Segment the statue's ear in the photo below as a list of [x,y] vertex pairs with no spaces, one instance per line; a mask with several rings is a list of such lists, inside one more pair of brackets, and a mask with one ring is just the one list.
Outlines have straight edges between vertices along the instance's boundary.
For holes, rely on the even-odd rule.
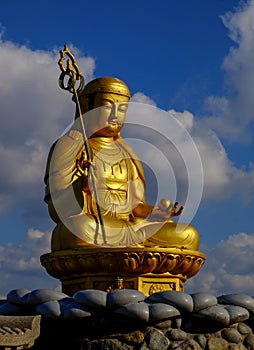
[[89,98],[86,96],[81,96],[79,100],[80,101],[80,105],[82,114],[83,114],[89,111]]

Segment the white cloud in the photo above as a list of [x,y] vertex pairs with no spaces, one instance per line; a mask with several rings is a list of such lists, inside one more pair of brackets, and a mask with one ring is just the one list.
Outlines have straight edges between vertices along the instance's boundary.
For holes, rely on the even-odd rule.
[[186,291],[189,292],[199,291],[208,292],[217,295],[231,293],[245,293],[253,296],[254,282],[254,264],[251,258],[254,253],[254,234],[240,233],[229,236],[227,240],[220,241],[214,248],[207,251],[207,261],[198,274],[186,283]]
[[254,197],[254,166],[251,162],[248,167],[242,168],[237,168],[231,160],[230,160],[224,147],[216,133],[207,125],[206,121],[194,116],[188,111],[181,112],[171,111],[173,114],[183,125],[188,131],[192,137],[197,147],[202,161],[204,178],[204,192],[203,194],[205,199],[223,199],[227,200],[235,195],[246,203],[249,203]]
[[[202,161],[204,181],[203,199],[229,200],[231,198],[236,198],[247,204],[253,200],[254,196],[254,167],[252,163],[245,167],[239,168],[229,159],[227,152],[216,133],[208,124],[206,120],[195,116],[189,111],[180,112],[170,109],[169,114],[178,120],[189,133],[194,141],[200,155]],[[136,133],[137,137],[148,141],[160,149],[167,158],[172,167],[174,174],[174,178],[170,175],[166,182],[165,189],[175,185],[171,180],[179,179],[177,199],[181,201],[185,200],[185,196],[186,190],[181,190],[188,181],[188,176],[185,165],[179,159],[179,157],[168,141],[173,141],[174,138],[179,137],[181,128],[175,128],[170,135],[168,133],[168,140],[164,140],[160,141],[157,134],[145,128],[135,131],[136,126],[131,128],[127,136],[130,137]],[[139,150],[137,145],[133,146],[136,151],[144,160],[148,157],[151,160],[152,168],[155,174],[164,173],[166,179],[165,165],[155,148],[151,150],[141,145]],[[154,107],[154,100],[151,108],[144,107],[142,111],[141,106],[137,112],[133,112],[135,116],[139,115],[139,120],[143,120],[143,125],[146,126],[146,121],[150,115],[154,120],[154,129],[166,130],[169,122],[166,117],[163,120],[164,125],[158,125],[157,120],[160,110]],[[193,151],[188,148],[182,140],[181,145],[181,154],[182,160],[193,159]],[[227,100],[224,98],[219,98],[217,110],[223,110],[227,109]],[[144,103],[148,97],[140,93],[135,93],[135,101],[139,103]],[[128,108],[138,109],[134,103]],[[210,99],[214,102],[213,96]],[[200,181],[200,176],[196,178]],[[224,123],[223,119],[219,120]],[[198,167],[196,170],[201,171]]]
[[135,102],[147,104],[154,106],[156,106],[156,104],[150,97],[146,95],[141,92],[138,92],[136,93],[132,96],[130,101],[133,102]]
[[227,95],[223,96],[208,96],[205,101],[205,107],[209,113],[209,117],[198,118],[187,111],[179,112],[172,110],[170,111],[183,125],[190,133],[197,146],[202,160],[204,172],[204,198],[209,199],[227,199],[235,197],[240,198],[246,203],[250,203],[254,197],[254,167],[252,163],[243,167],[239,168],[230,160],[224,147],[220,140],[221,136],[229,140],[240,143],[249,142],[253,141],[254,101],[253,97],[254,85],[254,44],[253,40],[254,34],[254,0],[246,2],[241,2],[238,8],[233,12],[229,12],[222,16],[222,21],[227,28],[230,37],[234,44],[231,48],[223,63],[227,87]]
[[241,2],[235,12],[229,12],[222,16],[222,21],[229,31],[228,35],[234,43],[224,61],[222,67],[224,69],[227,87],[228,96],[209,96],[206,100],[205,105],[210,114],[207,120],[208,125],[221,135],[232,141],[243,142],[250,142],[253,138],[251,124],[254,119],[254,101],[253,97],[254,83],[254,44],[253,40],[254,32],[254,0],[246,2]]
[[[1,161],[0,184],[0,196],[4,201],[0,208],[0,214],[9,210],[14,210],[21,206],[24,212],[33,214],[35,202],[41,203],[43,199],[43,180],[47,156],[50,146],[58,137],[66,126],[73,120],[75,107],[68,92],[61,90],[58,86],[57,80],[60,73],[57,63],[59,56],[57,51],[50,52],[38,50],[34,51],[25,46],[20,46],[11,42],[0,40],[0,101],[2,121],[0,131],[0,157]],[[95,66],[94,59],[90,57],[83,57],[77,49],[72,47],[78,60],[79,65],[87,81],[92,79]]]
[[178,112],[173,109],[169,110],[169,111],[178,121],[182,123],[182,124],[189,133],[192,130],[194,122],[194,117],[192,113],[186,110],[183,112]]
[[40,256],[50,251],[50,245],[51,233],[33,229],[30,229],[22,242],[18,244],[10,243],[4,246],[0,246],[0,270],[1,276],[0,295],[6,295],[10,290],[18,288],[24,288],[32,290],[39,288],[54,288],[59,284],[58,280],[51,278],[40,264]]

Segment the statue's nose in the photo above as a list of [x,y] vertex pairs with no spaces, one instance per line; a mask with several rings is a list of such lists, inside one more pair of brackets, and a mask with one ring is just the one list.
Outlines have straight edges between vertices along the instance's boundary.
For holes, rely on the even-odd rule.
[[117,109],[115,105],[113,105],[111,110],[110,119],[117,119],[118,117]]

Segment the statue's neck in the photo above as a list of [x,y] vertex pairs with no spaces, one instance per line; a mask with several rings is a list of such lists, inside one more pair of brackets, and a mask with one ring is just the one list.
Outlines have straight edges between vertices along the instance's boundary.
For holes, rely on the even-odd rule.
[[89,142],[92,147],[92,148],[99,149],[110,149],[115,148],[115,141],[113,137],[93,137],[89,139]]
[[103,145],[101,146],[106,145],[104,146],[114,143],[114,138],[112,137],[91,137],[90,140],[93,143],[97,143],[99,145]]

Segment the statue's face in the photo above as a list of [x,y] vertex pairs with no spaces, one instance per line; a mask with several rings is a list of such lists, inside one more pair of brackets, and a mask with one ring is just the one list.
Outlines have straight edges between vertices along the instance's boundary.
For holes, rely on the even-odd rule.
[[89,121],[89,128],[92,133],[97,136],[106,137],[113,137],[117,135],[123,127],[128,106],[129,97],[111,93],[96,93],[94,103],[95,114]]

